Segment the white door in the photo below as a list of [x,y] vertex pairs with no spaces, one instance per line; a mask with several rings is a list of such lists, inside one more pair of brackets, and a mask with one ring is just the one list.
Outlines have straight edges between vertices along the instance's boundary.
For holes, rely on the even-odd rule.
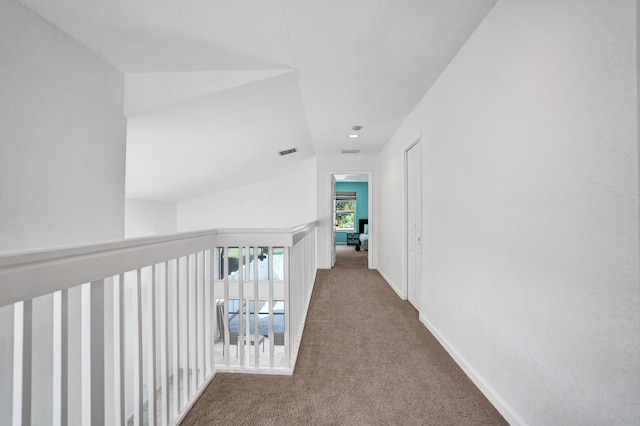
[[336,263],[336,224],[335,220],[336,214],[336,179],[332,174],[331,185],[331,203],[332,207],[331,220],[332,225],[331,232],[331,241],[330,245],[331,247],[331,267],[333,268]]
[[421,250],[422,246],[421,235],[421,149],[419,141],[406,152],[406,169],[407,177],[406,182],[407,188],[406,192],[407,196],[407,236],[408,252],[407,267],[408,301],[419,311],[421,291]]

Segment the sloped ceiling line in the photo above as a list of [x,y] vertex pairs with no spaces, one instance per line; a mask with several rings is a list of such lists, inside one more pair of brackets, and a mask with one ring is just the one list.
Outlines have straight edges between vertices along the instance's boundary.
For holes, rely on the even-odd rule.
[[157,109],[170,106],[205,96],[286,74],[295,70],[288,69],[250,70],[224,70],[185,72],[155,73],[138,73],[125,75],[125,116],[129,117],[138,114],[151,112]]
[[[244,181],[301,168],[310,157],[337,155],[343,149],[361,150],[352,156],[374,156],[388,141],[495,4],[497,0],[191,0],[187,2],[146,2],[119,0],[95,3],[84,0],[17,0],[125,74],[127,130],[126,197],[172,201],[205,195]],[[365,126],[356,142],[347,138],[353,125]],[[277,151],[297,145],[299,153],[278,158]],[[241,163],[242,175],[234,177]]]

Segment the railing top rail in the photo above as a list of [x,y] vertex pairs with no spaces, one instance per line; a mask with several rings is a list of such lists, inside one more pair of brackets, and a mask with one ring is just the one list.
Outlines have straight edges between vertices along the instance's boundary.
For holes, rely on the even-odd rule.
[[56,291],[70,288],[83,283],[101,279],[218,246],[248,245],[279,246],[293,246],[300,238],[315,229],[316,221],[292,228],[262,229],[216,229],[183,233],[154,237],[147,237],[84,245],[4,254],[0,254],[0,307],[22,300],[27,300]]
[[76,256],[83,256],[92,255],[120,250],[137,249],[159,244],[191,239],[206,236],[215,236],[218,230],[206,230],[181,233],[159,236],[134,238],[95,243],[84,244],[23,251],[19,252],[0,253],[0,269],[19,266],[32,263],[53,261]]
[[290,247],[310,232],[315,229],[317,222],[314,221],[291,228],[235,229],[219,229],[217,233],[219,246],[235,244],[254,245],[286,246]]
[[116,250],[137,249],[159,244],[208,236],[226,236],[230,239],[242,237],[247,238],[258,237],[263,240],[265,236],[303,236],[315,228],[317,222],[314,221],[291,228],[225,228],[186,232],[159,236],[134,238],[95,243],[31,250],[16,252],[0,253],[0,269],[18,266],[36,262],[54,261],[79,255],[83,256],[108,252]]

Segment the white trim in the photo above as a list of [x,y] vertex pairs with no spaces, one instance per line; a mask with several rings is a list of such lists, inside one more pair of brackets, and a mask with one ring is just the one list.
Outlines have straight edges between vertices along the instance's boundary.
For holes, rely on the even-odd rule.
[[294,373],[297,362],[297,358],[301,344],[301,342],[306,322],[308,311],[310,304],[311,298],[313,294],[313,290],[315,286],[315,282],[317,274],[317,267],[314,273],[312,283],[309,292],[305,307],[302,316],[302,322],[299,326],[298,331],[296,338],[296,342],[295,349],[294,353],[290,357],[291,361],[289,366],[290,374]]
[[160,321],[160,359],[161,381],[160,385],[162,389],[161,398],[161,414],[160,418],[161,424],[167,426],[170,422],[170,408],[169,404],[170,396],[168,383],[170,374],[169,363],[170,356],[169,349],[169,317],[170,313],[169,308],[169,287],[170,283],[169,272],[169,261],[164,261],[163,266],[164,272],[160,290],[160,311],[159,315]]
[[14,313],[13,358],[13,379],[12,422],[13,426],[18,426],[31,424],[31,393],[32,363],[32,331],[33,305],[32,300],[26,300],[13,304]]
[[221,368],[216,372],[221,373],[241,374],[258,375],[268,375],[291,376],[294,372],[292,368],[286,367],[275,367],[271,369],[267,367],[263,368],[242,369],[237,366],[233,366],[226,368]]
[[191,398],[189,402],[185,405],[184,410],[179,416],[177,416],[173,423],[175,425],[179,425],[189,413],[191,409],[197,402],[199,398],[203,393],[207,387],[217,374],[222,371],[214,369],[211,374],[197,390]]
[[136,278],[132,295],[132,312],[130,326],[133,333],[132,356],[132,372],[133,391],[132,395],[133,401],[133,417],[134,425],[142,425],[144,397],[143,386],[143,373],[142,369],[143,365],[142,332],[142,308],[141,289],[142,275],[141,270],[139,267],[136,272]]
[[81,288],[81,343],[80,359],[81,377],[81,416],[83,424],[94,424],[104,421],[105,415],[104,350],[104,280],[83,284]]
[[419,318],[421,322],[427,329],[432,334],[477,387],[506,420],[511,425],[517,425],[524,426],[527,424],[504,399],[473,367],[437,329],[424,315],[419,314]]
[[113,374],[114,392],[113,396],[114,400],[114,411],[113,413],[116,423],[124,424],[126,416],[125,409],[125,352],[125,337],[124,294],[125,290],[124,281],[124,273],[118,274],[118,283],[113,282]]
[[408,246],[409,242],[408,237],[408,183],[408,168],[407,164],[408,160],[408,154],[409,150],[421,142],[421,131],[416,138],[410,143],[403,148],[402,153],[402,162],[401,160],[403,177],[402,202],[402,229],[403,231],[401,236],[402,242],[402,262],[403,266],[401,274],[402,278],[401,296],[402,300],[408,300],[408,259],[409,253]]
[[293,369],[286,368],[264,369],[255,369],[249,370],[245,369],[241,370],[237,368],[230,368],[214,369],[210,375],[193,395],[189,403],[184,407],[184,411],[175,419],[173,424],[177,425],[181,424],[195,404],[197,403],[200,397],[208,386],[213,380],[217,374],[221,373],[242,374],[249,374],[253,375],[257,374],[266,375],[274,375],[289,376],[293,375]]
[[[309,290],[305,307],[303,313],[302,324],[299,325],[296,340],[295,350],[291,356],[286,358],[292,360],[288,367],[262,368],[247,369],[240,366],[228,366],[228,344],[225,358],[227,362],[227,367],[222,367],[214,368],[211,374],[191,397],[190,401],[182,409],[184,410],[175,419],[174,424],[179,425],[186,417],[204,391],[218,373],[249,374],[277,375],[288,376],[293,375],[296,363],[305,323],[317,275],[317,266],[313,271],[313,276]],[[228,259],[225,259],[225,273],[228,266]],[[292,342],[289,342],[285,347],[290,347]],[[223,276],[228,277],[227,272]],[[228,300],[227,294],[224,300]],[[225,314],[225,320],[229,317]],[[228,330],[228,324],[224,326]]]
[[[373,180],[374,176],[374,172],[371,168],[366,170],[329,170],[329,177],[332,178],[337,174],[367,174],[368,178],[368,212],[367,216],[369,228],[369,235],[373,236],[372,241],[375,241],[376,236],[375,225],[375,218],[373,208],[374,188],[374,184]],[[328,253],[329,264],[331,260],[332,255],[331,251],[333,218],[332,217],[333,210],[331,209],[329,216],[331,224],[328,228],[328,243],[326,248]],[[368,264],[368,269],[375,269],[373,259],[377,252],[375,245],[369,245]],[[333,266],[325,267],[318,265],[318,269],[331,269]],[[329,205],[331,206],[333,199],[331,199]],[[331,196],[332,190],[329,191],[329,196]],[[330,179],[332,185],[333,181]]]
[[[0,290],[0,307],[23,300],[31,299],[60,290],[68,289],[78,285],[116,275],[122,272],[136,269],[142,265],[150,265],[185,256],[217,246],[224,246],[232,243],[236,245],[292,246],[315,228],[316,221],[288,229],[222,229],[185,233],[168,236],[139,238],[120,241],[55,249],[42,250],[5,255],[0,255]],[[22,285],[16,286],[16,281]]]
[[53,388],[53,407],[52,426],[58,426],[66,425],[68,420],[68,313],[69,309],[68,296],[68,290],[53,293],[53,372],[52,376]]
[[156,273],[157,263],[151,266],[151,280],[148,286],[147,297],[148,308],[146,314],[142,318],[143,331],[146,328],[147,336],[146,335],[148,347],[146,363],[147,361],[147,406],[148,424],[153,425],[157,424],[156,393],[158,387],[156,383],[156,368],[157,364],[156,355],[156,311],[155,307],[156,299],[157,274]]
[[406,300],[406,298],[403,298],[402,295],[401,291],[392,281],[382,270],[378,269],[376,269],[377,271],[381,276],[394,291],[402,300]]
[[[152,395],[146,399],[151,410],[155,401],[155,379],[158,367],[154,349],[147,353],[148,392],[143,391],[143,344],[153,348],[157,347],[156,333],[160,331],[161,346],[166,346],[172,332],[171,354],[173,361],[173,416],[182,419],[206,386],[219,370],[213,367],[210,375],[204,375],[203,322],[204,283],[207,279],[214,283],[215,261],[210,264],[207,278],[205,253],[215,258],[215,248],[234,236],[254,240],[275,237],[276,242],[268,244],[272,253],[273,244],[284,245],[285,289],[297,290],[284,298],[288,323],[285,346],[289,368],[261,369],[248,369],[246,373],[292,374],[298,352],[317,273],[317,231],[316,222],[285,230],[212,230],[169,237],[155,237],[85,246],[0,256],[0,299],[0,303],[14,304],[15,354],[13,405],[15,424],[28,423],[30,401],[31,317],[32,299],[50,291],[63,291],[81,285],[82,328],[81,332],[82,416],[85,423],[105,417],[104,342],[102,338],[104,327],[105,287],[114,286],[108,300],[113,300],[113,309],[114,366],[119,370],[113,378],[115,403],[108,410],[116,410],[115,418],[124,419],[122,399],[124,379],[123,344],[125,271],[131,271],[131,328],[134,336],[132,345],[133,417],[135,424],[142,423],[145,395]],[[224,261],[225,329],[228,329],[228,255]],[[163,347],[159,368],[167,373],[169,358],[168,348]],[[239,274],[237,283],[239,299],[243,299],[243,282],[251,282]],[[259,282],[256,263],[254,273],[254,303],[258,298]],[[249,262],[249,251],[238,259],[239,270]],[[168,395],[164,389],[163,418],[166,423]],[[58,303],[55,317],[62,322],[64,306]],[[228,332],[225,336],[225,364],[229,365]],[[74,282],[88,276],[102,277],[78,284]],[[163,313],[164,322],[157,326],[155,319],[158,312]],[[256,243],[248,245],[235,242],[233,246],[257,248]],[[159,270],[158,263],[165,263],[164,277]],[[149,309],[143,309],[143,296],[149,303]],[[301,282],[303,286],[288,286],[292,282]],[[168,373],[162,388],[168,388]],[[244,366],[243,350],[239,366]],[[143,336],[143,330],[151,331],[149,336]],[[156,302],[160,302],[159,311],[155,311]],[[270,270],[274,264],[270,255]],[[269,282],[274,283],[272,271]],[[242,349],[244,338],[238,342]],[[150,292],[142,291],[150,285]]]

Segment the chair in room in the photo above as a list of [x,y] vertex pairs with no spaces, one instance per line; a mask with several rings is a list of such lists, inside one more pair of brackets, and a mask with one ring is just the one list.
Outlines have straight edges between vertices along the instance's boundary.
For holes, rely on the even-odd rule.
[[[236,332],[229,332],[229,346],[235,345],[236,347],[236,357],[237,359],[239,353],[238,350],[238,333]],[[224,336],[222,337],[223,345],[223,357],[224,355],[224,347],[225,349],[224,340]]]
[[275,346],[284,346],[285,344],[285,338],[284,333],[279,333],[275,332],[273,336],[274,337],[273,344]]

